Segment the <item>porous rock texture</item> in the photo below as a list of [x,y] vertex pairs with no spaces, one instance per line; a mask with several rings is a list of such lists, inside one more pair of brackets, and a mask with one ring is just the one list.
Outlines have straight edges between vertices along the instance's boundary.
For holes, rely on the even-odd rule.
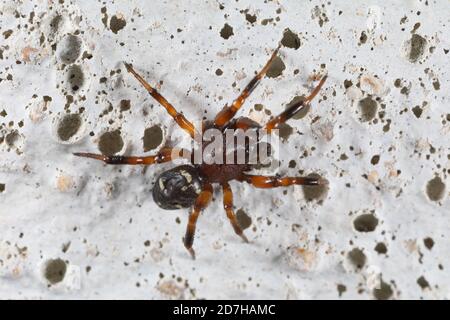
[[[450,154],[449,41],[448,0],[369,1],[216,1],[76,1],[62,0],[0,1],[0,298],[94,298],[193,299],[197,298],[338,299],[441,299],[450,297],[450,209],[449,192]],[[231,102],[263,65],[281,40],[282,48],[267,76],[238,113],[262,123],[283,110],[292,101],[308,94],[324,73],[329,78],[309,109],[283,127],[277,172],[260,169],[264,174],[297,175],[319,174],[329,180],[328,187],[310,188],[295,187],[257,190],[246,184],[230,183],[235,195],[235,211],[251,243],[245,244],[234,234],[221,205],[221,190],[216,190],[214,201],[200,217],[195,242],[197,258],[194,262],[182,246],[188,210],[160,210],[150,195],[156,175],[174,166],[170,163],[146,168],[138,166],[106,166],[101,162],[72,156],[73,152],[150,155],[167,143],[186,146],[190,139],[124,68],[123,61],[127,61],[193,122],[212,117],[227,103]]]

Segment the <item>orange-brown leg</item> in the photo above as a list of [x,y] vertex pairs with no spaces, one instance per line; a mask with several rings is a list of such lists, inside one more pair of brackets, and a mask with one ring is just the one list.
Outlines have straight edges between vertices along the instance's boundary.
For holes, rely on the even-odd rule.
[[271,176],[251,175],[243,174],[239,179],[239,181],[244,181],[258,188],[267,188],[284,187],[292,185],[322,185],[329,184],[327,180],[323,178],[299,177],[283,177]]
[[206,183],[202,186],[202,190],[198,196],[195,202],[192,210],[189,216],[185,237],[183,239],[184,245],[191,255],[194,260],[195,258],[195,252],[193,248],[192,248],[194,240],[197,219],[201,211],[206,208],[210,201],[212,197],[213,191],[212,184]]
[[233,209],[233,196],[231,188],[229,184],[229,183],[226,182],[222,184],[223,192],[223,205],[226,212],[228,218],[236,234],[241,237],[244,241],[245,242],[249,242],[238,222],[234,212]]
[[[174,160],[173,155],[173,148],[163,148],[156,155],[152,156],[138,157],[140,156],[118,156],[114,155],[110,156],[100,154],[86,153],[74,153],[75,156],[84,157],[100,160],[108,164],[119,165],[149,165],[157,163],[162,163]],[[186,150],[180,149],[179,152],[178,157],[184,157],[188,156],[190,159],[189,152]]]
[[249,129],[257,129],[261,127],[258,123],[251,119],[246,117],[240,117],[236,119],[236,121],[229,127],[232,129],[240,129],[244,131],[248,130]]
[[128,72],[129,72],[139,81],[152,97],[156,100],[166,109],[169,114],[176,122],[180,127],[190,134],[190,135],[194,140],[195,132],[195,128],[193,124],[184,117],[184,115],[176,111],[172,104],[171,104],[154,88],[139,75],[133,68],[130,64],[124,62]]
[[244,89],[241,93],[236,100],[234,100],[231,106],[225,106],[216,116],[214,122],[215,126],[220,128],[226,125],[233,117],[243,104],[246,99],[257,86],[261,80],[267,72],[272,62],[275,58],[280,48],[280,44],[272,54],[270,58],[262,69],[249,83]]
[[279,115],[271,120],[265,125],[265,129],[269,132],[273,129],[277,128],[279,124],[284,123],[297,113],[300,109],[309,104],[318,93],[325,82],[328,76],[324,76],[320,81],[311,94],[303,100],[295,104],[294,104],[284,111]]

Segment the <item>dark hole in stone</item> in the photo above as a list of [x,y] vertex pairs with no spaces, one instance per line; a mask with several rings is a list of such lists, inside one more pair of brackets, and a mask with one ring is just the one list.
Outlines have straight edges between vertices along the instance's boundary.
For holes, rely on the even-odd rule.
[[360,43],[361,44],[365,44],[368,38],[366,32],[364,31],[362,31],[359,39]]
[[281,58],[277,56],[278,57],[275,57],[270,66],[268,72],[267,70],[266,76],[270,78],[275,78],[281,75],[283,75],[282,74],[286,67],[284,63]]
[[66,64],[70,64],[75,62],[78,58],[80,56],[82,43],[81,39],[77,35],[67,34],[57,45],[57,53],[62,62]]
[[341,297],[343,293],[347,290],[346,286],[342,284],[338,284],[337,286],[337,290],[339,295],[339,297]]
[[379,163],[380,157],[379,155],[374,155],[371,159],[371,164],[373,165],[377,165]]
[[57,258],[59,259],[52,259],[47,261],[45,267],[44,275],[47,280],[52,284],[55,284],[62,281],[63,280],[67,270],[67,266],[65,262],[61,259]]
[[388,132],[390,129],[391,120],[389,119],[388,118],[386,122],[387,122],[383,127],[383,132]]
[[434,80],[436,81],[432,81],[434,82],[432,83],[435,90],[440,90],[440,84],[439,80]]
[[390,285],[382,280],[381,281],[379,288],[375,288],[373,291],[373,294],[376,299],[381,300],[386,300],[390,298],[393,294],[393,291]]
[[353,85],[352,81],[350,80],[344,80],[344,88],[347,89]]
[[348,257],[350,262],[358,269],[359,269],[363,268],[365,264],[367,259],[365,255],[362,250],[358,248],[355,248],[348,252]]
[[293,132],[293,128],[291,126],[286,123],[282,123],[277,127],[279,136],[282,140],[284,142],[288,140],[291,134],[292,136]]
[[413,34],[410,40],[410,44],[409,61],[414,62],[418,61],[423,55],[427,44],[427,40],[421,36],[417,34]]
[[256,22],[257,18],[256,14],[254,15],[252,15],[248,13],[246,13],[245,16],[246,20],[250,23],[252,24]]
[[286,29],[284,32],[281,42],[282,45],[289,48],[293,48],[297,50],[301,45],[301,42],[297,34],[293,32],[289,29]]
[[122,112],[130,110],[131,106],[130,100],[121,100],[120,103],[120,111],[122,111]]
[[375,251],[379,254],[385,254],[387,253],[387,249],[386,245],[382,242],[380,242],[374,247]]
[[0,193],[4,192],[6,187],[7,186],[3,183],[0,183]]
[[101,10],[102,15],[103,13],[103,17],[101,19],[102,22],[107,29],[108,25],[107,27],[108,18],[107,9],[106,7],[102,7]]
[[362,232],[371,232],[375,230],[378,224],[378,220],[375,216],[374,214],[361,214],[361,215],[357,217],[354,221],[354,227],[357,231]]
[[117,17],[119,16],[115,15],[111,17],[110,22],[110,30],[114,33],[116,34],[122,29],[126,26],[126,20],[121,17]]
[[3,37],[4,35],[5,41],[7,39],[12,35],[13,31],[14,30],[8,29],[10,30],[7,30],[3,32]]
[[[309,201],[317,200],[319,204],[321,204],[326,196],[329,188],[328,185],[319,185],[313,186],[303,185],[302,187],[305,199]],[[307,177],[316,178],[321,178],[321,175],[320,175],[316,173],[312,173],[307,176]]]
[[72,65],[68,70],[67,79],[69,85],[73,92],[77,91],[83,86],[84,82],[84,74],[80,66],[76,65]]
[[85,59],[91,60],[90,59],[94,58],[92,57],[94,56],[86,51],[84,51],[82,57],[83,61]]
[[162,130],[159,126],[155,125],[151,127],[144,130],[143,144],[144,152],[146,152],[155,149],[162,143],[163,137],[163,132]]
[[417,117],[415,118],[420,118],[422,114],[423,111],[421,107],[419,106],[415,106],[412,110],[414,114]]
[[58,30],[61,24],[62,20],[63,19],[61,15],[55,15],[50,22],[50,27],[53,33],[56,33]]
[[428,237],[424,239],[424,245],[425,245],[427,249],[431,250],[434,245],[434,240],[430,237]]
[[241,208],[242,209],[237,210],[236,214],[236,218],[240,227],[244,230],[250,227],[252,223],[252,220],[250,216],[248,216],[246,212]]
[[264,108],[265,107],[261,104],[255,104],[254,107],[255,111],[262,111]]
[[225,24],[221,30],[220,33],[221,37],[225,39],[229,39],[232,35],[234,35],[232,27],[226,23]]
[[[310,104],[305,105],[307,106],[303,106],[296,112],[292,118],[296,120],[298,120],[304,118],[310,110]],[[303,101],[305,97],[303,96],[296,96],[286,105],[285,109],[287,109],[294,105],[299,103]]]
[[71,243],[71,241],[69,241],[67,242],[62,244],[62,252],[65,253],[69,250]]
[[5,136],[5,141],[8,146],[11,147],[15,146],[15,145],[19,139],[20,135],[18,131],[17,130],[13,130]]
[[122,150],[124,143],[121,137],[119,129],[114,131],[112,131],[103,133],[100,139],[98,146],[102,154],[107,155],[113,155],[121,150]]
[[422,276],[417,279],[417,284],[423,289],[428,288],[426,287],[430,287],[430,286],[427,280],[426,280],[424,276]]
[[290,168],[295,168],[296,166],[296,161],[294,160],[290,160],[288,166]]
[[223,73],[223,71],[222,70],[218,68],[215,72],[215,73],[217,76],[221,76]]
[[63,141],[67,141],[77,133],[80,127],[82,122],[81,117],[77,114],[68,114],[63,117],[58,126],[57,133],[58,137]]
[[361,113],[361,120],[364,122],[372,120],[376,115],[377,110],[378,106],[377,102],[374,100],[369,96],[359,101],[359,106]]
[[272,18],[268,18],[270,19],[265,19],[261,20],[261,25],[264,25],[265,26],[272,22],[273,22],[274,19]]
[[401,87],[400,93],[406,95],[408,95],[410,92],[410,88],[409,88],[405,86],[402,88]]
[[442,181],[440,177],[436,176],[436,177],[430,180],[427,184],[426,188],[426,192],[428,196],[429,199],[433,201],[438,201],[442,199],[444,195],[445,191],[445,185],[443,181]]

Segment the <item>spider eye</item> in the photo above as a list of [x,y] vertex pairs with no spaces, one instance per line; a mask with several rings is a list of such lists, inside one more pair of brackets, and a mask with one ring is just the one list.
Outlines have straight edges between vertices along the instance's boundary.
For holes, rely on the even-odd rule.
[[154,201],[156,202],[159,207],[167,210],[171,210],[191,207],[201,190],[201,181],[194,167],[187,165],[182,165],[162,173],[157,179],[152,192]]

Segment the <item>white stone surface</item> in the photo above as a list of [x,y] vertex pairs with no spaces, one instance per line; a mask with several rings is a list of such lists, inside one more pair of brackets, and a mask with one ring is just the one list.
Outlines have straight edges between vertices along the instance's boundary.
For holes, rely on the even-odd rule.
[[[10,1],[0,1],[0,219],[0,298],[123,298],[127,299],[190,298],[308,299],[313,298],[372,299],[376,297],[441,299],[450,297],[450,218],[449,183],[450,157],[449,4],[447,0],[421,1],[238,1],[204,1],[72,1],[64,0]],[[232,101],[266,60],[288,27],[302,42],[298,49],[283,46],[279,54],[286,67],[280,77],[264,79],[239,114],[266,121],[265,109],[278,114],[293,97],[306,94],[313,88],[315,75],[329,74],[327,83],[305,118],[288,122],[294,132],[282,146],[280,175],[318,172],[330,181],[329,190],[320,201],[306,201],[301,187],[261,190],[233,182],[236,210],[242,208],[253,220],[246,233],[252,243],[243,244],[230,227],[222,208],[220,191],[199,220],[195,245],[198,260],[192,261],[181,243],[188,210],[164,211],[154,204],[150,191],[156,175],[171,167],[171,163],[148,168],[107,166],[100,162],[74,157],[71,152],[86,151],[97,152],[100,134],[120,129],[124,154],[144,154],[142,138],[145,130],[155,124],[163,127],[164,139],[184,144],[189,138],[177,128],[165,112],[125,70],[122,61],[130,61],[160,92],[190,119],[212,118],[226,102]],[[58,136],[58,126],[65,113],[80,113],[82,122],[77,133],[64,142]],[[65,277],[49,276],[59,282],[50,283],[45,271],[52,259],[62,259],[66,265]],[[426,193],[428,182],[437,176],[446,187],[435,202]],[[363,116],[358,102],[370,96],[378,108],[370,121],[361,121],[362,116],[371,118],[371,99]],[[361,227],[377,226],[371,232],[355,230],[354,219],[365,213]],[[219,34],[226,23],[233,28],[233,35],[225,39]],[[120,100],[130,100],[131,110],[120,112]],[[424,50],[411,53],[411,41]],[[264,105],[263,111],[254,111],[255,103]],[[379,154],[379,162],[373,166],[370,159]],[[296,160],[296,168],[288,168],[290,160]],[[384,243],[387,253],[381,252],[379,243]],[[381,277],[382,291],[375,291]],[[354,261],[365,261],[359,268]]]

